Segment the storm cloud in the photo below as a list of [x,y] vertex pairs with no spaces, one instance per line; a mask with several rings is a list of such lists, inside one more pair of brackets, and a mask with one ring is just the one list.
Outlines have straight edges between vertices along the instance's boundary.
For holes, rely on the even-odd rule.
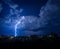
[[[47,28],[49,29],[46,29],[50,32],[54,32],[59,33],[60,31],[59,32],[60,28],[60,5],[59,7],[60,3],[60,0],[47,0],[49,1],[45,4],[47,5],[42,6],[42,8],[41,8],[39,16],[40,16],[42,21],[46,27]],[[45,23],[46,23],[46,24],[45,25]]]
[[[34,15],[28,15],[28,16],[25,16],[23,15],[26,18],[21,21],[21,24],[18,25],[18,30],[17,31],[18,33],[17,34],[19,34],[19,35],[32,35],[32,34],[36,34],[37,35],[37,34],[46,34],[47,33],[48,34],[49,32],[56,32],[59,33],[60,32],[60,1],[59,0],[48,0],[47,3],[41,7],[41,9],[40,9],[40,13],[36,14],[39,15],[39,17]],[[9,10],[8,11],[10,12],[5,15],[6,17],[3,19],[3,21],[2,21],[4,27],[8,28],[8,29],[14,29],[16,23],[19,22],[20,19],[21,19],[22,16],[20,15],[22,12],[24,12],[25,9],[22,8],[20,8],[20,6],[18,4],[15,4],[12,0],[3,0],[5,4],[7,4],[9,8]],[[5,12],[4,12],[5,13]],[[24,26],[23,26],[24,25]],[[23,26],[23,27],[22,26]]]

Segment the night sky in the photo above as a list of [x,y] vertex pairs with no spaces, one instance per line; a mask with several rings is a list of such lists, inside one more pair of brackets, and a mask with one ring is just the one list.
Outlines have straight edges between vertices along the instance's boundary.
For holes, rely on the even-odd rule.
[[0,3],[0,35],[3,36],[21,36],[36,35],[46,35],[51,33],[52,32],[56,33],[60,35],[60,0],[1,0]]

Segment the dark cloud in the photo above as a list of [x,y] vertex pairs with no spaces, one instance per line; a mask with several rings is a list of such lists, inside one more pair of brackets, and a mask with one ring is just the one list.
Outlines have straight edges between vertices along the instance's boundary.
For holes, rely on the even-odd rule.
[[[45,5],[41,8],[40,12],[39,16],[40,15],[42,21],[47,28],[49,28],[48,31],[53,32],[51,31],[56,32],[60,32],[60,31],[56,31],[60,29],[60,13],[59,15],[60,11],[60,8],[59,3],[60,5],[60,0],[47,0],[49,1],[45,4],[47,5]],[[46,24],[45,25],[45,23],[46,23]],[[52,28],[53,28],[53,29],[52,30]]]
[[0,4],[0,14],[2,10],[3,9],[2,4]]

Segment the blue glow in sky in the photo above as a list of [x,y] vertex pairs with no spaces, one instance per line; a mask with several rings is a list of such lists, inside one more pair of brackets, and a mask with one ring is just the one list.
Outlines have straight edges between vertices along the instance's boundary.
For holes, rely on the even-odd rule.
[[49,1],[45,0],[36,0],[38,1],[32,0],[28,0],[30,1],[26,0],[27,1],[22,0],[1,0],[0,5],[0,31],[1,29],[0,34],[3,35],[8,35],[19,36],[34,35],[34,34],[37,35],[43,34],[41,35],[46,34],[48,34],[52,32],[54,32],[58,34],[60,34],[60,1],[58,0],[47,0]]
[[15,36],[17,36],[17,28],[20,26],[17,26],[21,24],[21,23],[25,24],[21,21],[25,19],[25,17],[23,15],[20,20],[16,23],[15,28]]

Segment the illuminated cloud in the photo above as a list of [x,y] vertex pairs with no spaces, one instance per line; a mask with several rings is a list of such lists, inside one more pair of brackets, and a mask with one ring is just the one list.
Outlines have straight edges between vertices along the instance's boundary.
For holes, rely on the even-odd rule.
[[[39,34],[39,33],[41,34],[41,31],[42,29],[41,28],[45,28],[46,27],[48,28],[50,27],[52,28],[53,26],[57,26],[60,25],[59,23],[60,23],[60,17],[59,17],[60,15],[59,16],[60,12],[59,12],[60,10],[59,9],[60,9],[59,6],[57,6],[57,4],[54,3],[52,4],[52,0],[50,0],[46,3],[47,4],[41,7],[41,9],[40,9],[40,14],[39,15],[40,17],[34,16],[34,15],[25,16],[24,15],[22,16],[20,15],[23,12],[24,9],[23,8],[21,9],[18,4],[13,3],[11,0],[8,0],[6,1],[4,0],[5,3],[8,4],[10,9],[9,9],[9,12],[5,18],[5,19],[3,19],[3,23],[5,27],[9,28],[9,29],[15,29],[15,34],[14,35],[16,36],[22,32],[22,35],[24,31],[25,36],[26,34],[29,34],[30,35],[30,34]],[[16,32],[19,32],[19,33],[16,33]],[[55,1],[55,2],[57,2]],[[18,8],[20,8],[18,9]],[[19,29],[17,30],[17,29]],[[23,31],[23,30],[25,30]],[[53,1],[54,2],[54,1]],[[23,16],[24,16],[24,17]],[[20,31],[20,32],[19,32]]]
[[[40,18],[41,22],[41,25],[46,27],[48,29],[45,29],[49,31],[49,32],[53,32],[57,33],[60,32],[59,29],[60,31],[60,13],[59,15],[60,11],[60,0],[47,0],[49,1],[45,4],[47,5],[42,6],[41,11],[40,9],[40,14],[39,15],[41,19]],[[44,31],[46,32],[48,31]]]
[[[46,22],[46,25],[50,23],[51,26],[56,24],[57,22],[56,21],[60,20],[56,18],[59,18],[59,15],[58,14],[60,10],[59,11],[59,6],[55,3],[56,4],[53,3],[52,5],[52,0],[49,0],[46,5],[41,8],[39,16],[41,17],[41,20],[44,25],[45,25]],[[54,1],[53,0],[53,2],[54,2]],[[53,22],[53,23],[52,24],[52,22]]]

